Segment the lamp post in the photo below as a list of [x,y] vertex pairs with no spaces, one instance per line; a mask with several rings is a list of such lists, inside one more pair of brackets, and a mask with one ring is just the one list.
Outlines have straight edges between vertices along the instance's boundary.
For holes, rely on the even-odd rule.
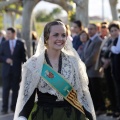
[[120,9],[118,9],[118,18],[120,21]]
[[102,21],[104,21],[104,0],[102,0]]

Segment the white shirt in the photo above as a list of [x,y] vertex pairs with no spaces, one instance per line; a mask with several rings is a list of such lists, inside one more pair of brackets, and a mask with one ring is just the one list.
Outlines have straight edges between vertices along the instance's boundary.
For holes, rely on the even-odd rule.
[[90,37],[90,41],[91,39],[92,41],[98,36],[97,32],[94,36]]
[[115,54],[119,54],[120,52],[120,36],[119,34],[117,45],[116,46],[112,46],[111,49],[111,51]]
[[16,44],[17,39],[16,41],[16,39],[12,40],[9,40],[10,49],[12,52],[13,48],[15,48]]

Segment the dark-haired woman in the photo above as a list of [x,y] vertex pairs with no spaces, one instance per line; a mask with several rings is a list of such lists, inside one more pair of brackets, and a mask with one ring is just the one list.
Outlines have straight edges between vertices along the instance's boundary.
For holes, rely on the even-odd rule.
[[120,115],[120,51],[119,53],[120,46],[118,47],[120,39],[120,27],[118,23],[114,22],[110,24],[108,28],[111,36],[113,40],[113,46],[111,48],[111,53],[112,51],[111,57],[112,67],[112,71],[114,79],[115,86],[116,92],[116,98],[117,102],[116,100],[117,106],[117,110],[119,117]]
[[88,41],[89,37],[86,31],[82,30],[80,34],[80,40],[82,43],[79,47],[77,51],[81,59],[82,59],[82,57],[84,49],[85,46],[87,41]]

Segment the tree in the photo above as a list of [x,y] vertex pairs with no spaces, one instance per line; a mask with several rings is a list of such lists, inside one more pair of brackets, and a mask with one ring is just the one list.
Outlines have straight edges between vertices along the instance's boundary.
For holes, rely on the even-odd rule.
[[6,0],[4,0],[0,2],[0,10],[3,10],[5,7],[10,5],[11,4],[20,2],[20,0],[8,0],[10,1]]
[[88,14],[88,0],[73,0],[76,4],[76,20],[81,20],[83,24],[84,27],[87,27],[89,21]]
[[30,45],[31,41],[31,32],[32,22],[31,15],[32,17],[32,12],[34,8],[36,5],[40,0],[11,0],[7,1],[9,0],[3,0],[5,1],[1,1],[0,4],[0,10],[6,9],[5,8],[5,7],[10,5],[13,4],[18,3],[19,2],[23,4],[23,9],[22,14],[23,18],[22,25],[22,38],[26,40],[27,46],[28,55],[30,58],[31,54],[31,48],[30,50],[31,46],[30,48],[31,44]]
[[109,0],[111,10],[112,16],[113,21],[114,20],[118,20],[117,11],[116,7],[118,2],[118,0]]
[[23,11],[22,15],[23,19],[22,24],[22,38],[26,40],[27,44],[28,57],[32,56],[31,55],[31,37],[32,23],[32,13],[34,8],[37,4],[39,1],[40,0],[23,0]]
[[6,24],[5,22],[4,27],[5,28],[7,28],[9,26],[14,26],[15,19],[18,13],[20,16],[22,13],[22,11],[18,9],[22,7],[20,7],[21,5],[21,4],[20,0],[4,0],[0,2],[0,7],[1,5],[0,10],[0,12],[1,10],[3,15],[4,13],[3,18],[4,16],[4,21],[8,20],[8,17],[6,16],[9,16],[9,21],[10,19],[9,24]]

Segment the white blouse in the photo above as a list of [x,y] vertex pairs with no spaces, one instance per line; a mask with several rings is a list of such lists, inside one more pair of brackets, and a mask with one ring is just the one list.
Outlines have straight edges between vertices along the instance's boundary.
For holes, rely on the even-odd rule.
[[120,36],[119,34],[117,45],[116,46],[112,46],[111,49],[111,51],[115,54],[119,54],[120,52]]

